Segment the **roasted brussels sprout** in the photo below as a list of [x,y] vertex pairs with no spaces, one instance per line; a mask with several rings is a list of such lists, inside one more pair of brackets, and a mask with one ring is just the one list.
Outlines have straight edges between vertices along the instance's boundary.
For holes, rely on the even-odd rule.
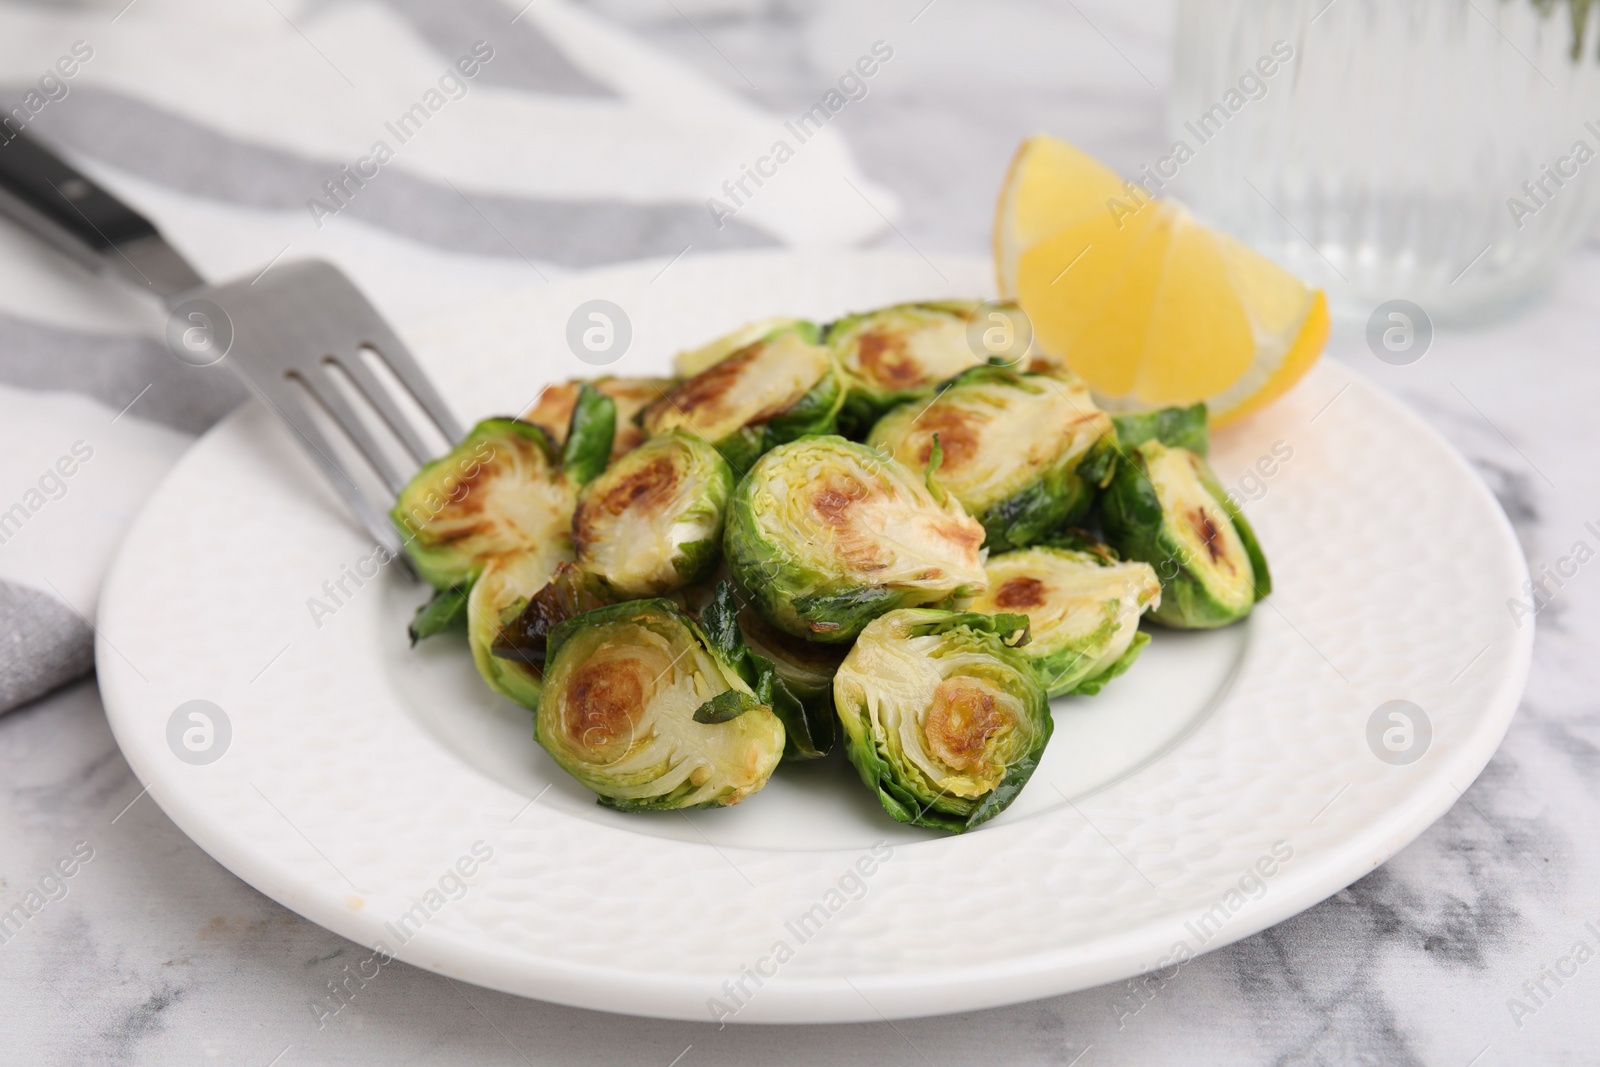
[[867,440],[909,466],[920,468],[932,458],[936,436],[943,456],[937,478],[987,530],[987,547],[994,553],[1039,542],[1087,513],[1095,490],[1107,483],[1115,461],[1115,432],[1110,417],[1095,406],[1085,383],[1036,374],[1021,374],[991,365],[968,370],[950,382],[929,404],[905,404],[887,414],[873,429]]
[[474,663],[483,679],[497,692],[530,710],[537,708],[540,692],[541,676],[538,664],[521,658],[506,659],[495,653],[495,647],[505,629],[523,613],[531,598],[549,583],[566,553],[564,543],[550,549],[508,553],[490,560],[472,587],[468,602],[468,641]]
[[1029,617],[1030,641],[1017,650],[1030,662],[1049,696],[1096,693],[1109,681],[1129,668],[1150,637],[1138,630],[1140,614],[1160,602],[1161,585],[1152,566],[1144,562],[1118,562],[1109,550],[1089,551],[1049,546],[1036,546],[991,557],[986,564],[989,588],[966,605],[970,610],[986,614],[1019,613]]
[[[657,401],[678,383],[673,378],[646,378],[600,377],[588,383],[598,392],[614,401],[616,413],[616,431],[611,451],[613,458],[632,450],[645,439],[644,431],[634,422],[638,413],[651,403]],[[542,428],[558,446],[564,443],[583,381],[568,381],[547,386],[521,418]]]
[[1248,616],[1255,602],[1271,593],[1271,582],[1266,560],[1247,521],[1221,487],[1205,460],[1190,450],[1150,440],[1126,450],[1101,503],[1101,518],[1109,542],[1124,556],[1152,564],[1163,588],[1160,606],[1151,612],[1151,619],[1178,628],[1215,628]]
[[817,328],[807,323],[791,323],[737,351],[677,386],[643,412],[640,425],[653,436],[678,427],[712,442],[738,474],[748,469],[770,447],[808,434],[831,432],[844,396],[843,384],[831,351],[817,342]]
[[575,485],[561,474],[559,456],[548,436],[538,427],[508,417],[481,421],[451,452],[422,468],[402,491],[390,516],[407,541],[407,549],[421,576],[440,589],[469,584],[491,558],[537,549],[554,542],[565,542],[575,500]]
[[1016,615],[991,616],[931,609],[893,610],[867,626],[835,675],[835,699],[844,733],[846,752],[867,786],[875,791],[886,812],[899,821],[955,832],[968,830],[998,814],[1015,799],[1035,769],[1053,729],[1047,698],[1028,661],[1005,641],[1026,639],[1027,619]]
[[771,662],[773,667],[772,706],[784,724],[786,733],[785,759],[795,761],[814,759],[827,754],[836,743],[837,721],[833,701],[833,677],[846,652],[843,647],[807,641],[782,632],[765,621],[757,611],[747,605],[738,613],[738,622],[747,648]]
[[544,682],[535,721],[535,738],[563,768],[599,796],[602,804],[624,810],[656,810],[736,804],[765,785],[785,749],[784,728],[764,697],[770,690],[770,674],[752,686],[727,656],[727,646],[714,643],[703,628],[665,599],[627,601],[585,613],[558,625],[550,635]]
[[969,342],[968,329],[980,304],[974,300],[901,304],[843,318],[826,327],[826,340],[838,358],[848,384],[848,395],[840,415],[841,430],[848,436],[863,435],[884,412],[898,403],[931,396],[936,385],[982,361]]
[[563,448],[558,448],[542,428],[514,418],[493,418],[480,422],[447,454],[421,468],[399,495],[390,517],[405,539],[407,551],[421,576],[439,589],[467,588],[491,558],[528,551],[543,553],[567,544],[576,490],[605,468],[615,430],[615,401],[585,383],[574,403]]
[[847,643],[871,620],[895,608],[931,604],[984,588],[980,548],[985,533],[953,497],[941,502],[919,476],[875,449],[834,436],[814,436],[777,447],[765,455],[736,487],[728,516],[723,548],[730,571],[764,618],[789,634],[826,643]]
[[681,430],[671,430],[614,461],[610,467],[580,493],[573,519],[573,538],[580,566],[602,577],[623,596],[644,597],[674,591],[706,576],[716,565],[721,544],[725,510],[735,482],[732,471],[716,449],[697,436]]
[[803,320],[785,317],[774,317],[749,323],[695,349],[681,351],[674,358],[674,370],[682,379],[697,375],[741,349],[781,330],[806,326]]

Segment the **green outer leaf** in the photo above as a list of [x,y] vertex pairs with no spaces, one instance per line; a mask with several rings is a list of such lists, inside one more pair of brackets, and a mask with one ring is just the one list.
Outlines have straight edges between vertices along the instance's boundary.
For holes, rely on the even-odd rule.
[[943,634],[958,629],[965,629],[977,633],[994,634],[1007,648],[1014,648],[1026,643],[1030,620],[1026,614],[1006,613],[990,615],[974,612],[960,612],[950,611],[943,613],[945,617],[911,627],[909,636],[927,636]]
[[1092,557],[1103,567],[1119,562],[1121,558],[1114,548],[1102,542],[1088,531],[1080,528],[1067,528],[1035,547],[1049,547],[1078,552]]
[[739,606],[731,583],[724,581],[718,584],[709,603],[702,609],[699,615],[701,628],[706,638],[709,649],[730,665],[739,663],[746,652],[743,636],[738,624]]
[[1050,469],[1037,481],[975,516],[986,527],[986,546],[994,553],[1025,547],[1048,540],[1088,516],[1095,499],[1095,491],[1106,487],[1115,471],[1116,447],[1110,439],[1102,438],[1089,448],[1071,470]]
[[1099,440],[1090,449],[1076,468],[1076,474],[1088,484],[1096,489],[1104,489],[1109,485],[1119,458],[1120,449],[1113,435]]
[[1025,375],[1009,367],[986,362],[969,368],[952,377],[940,385],[939,392],[971,384],[1000,384],[1024,389],[1034,394],[1043,389],[1026,380]]
[[772,708],[784,724],[786,732],[785,761],[796,762],[819,758],[830,753],[838,738],[831,687],[822,695],[805,695],[791,682],[775,675],[772,684]]
[[704,724],[718,724],[730,721],[746,712],[764,706],[750,695],[738,690],[729,689],[708,700],[697,709],[693,716],[694,721]]
[[559,466],[559,452],[542,428],[512,417],[495,417],[481,421],[450,451],[422,467],[401,491],[389,516],[405,543],[407,553],[422,578],[441,590],[473,580],[481,572],[486,560],[473,558],[450,545],[430,545],[426,543],[428,520],[444,508],[429,508],[426,500],[454,478],[459,482],[468,468],[475,470],[492,452],[494,438],[504,436],[515,436],[534,442],[544,453],[552,468]]
[[[1036,769],[1054,728],[1046,696],[1026,658],[1003,642],[1002,635],[1016,632],[1018,615],[988,617],[975,613],[947,612],[944,619],[929,618],[927,622],[912,627],[907,636],[964,630],[1007,666],[1019,684],[1025,686],[1025,713],[1033,719],[1038,733],[1034,746],[1009,768],[996,787],[974,804],[969,800],[938,797],[926,801],[902,783],[898,773],[878,747],[869,716],[861,707],[847,707],[836,689],[839,716],[844,727],[846,753],[864,783],[876,793],[885,811],[898,821],[954,833],[966,832],[1001,813],[1018,795]],[[934,616],[938,610],[923,609],[918,613]]]
[[702,642],[727,670],[736,675],[752,688],[758,703],[770,704],[773,690],[774,666],[768,659],[756,654],[747,647],[738,620],[740,606],[732,583],[725,580],[717,585],[708,604],[700,611],[699,620],[694,626]]
[[854,637],[866,624],[901,603],[904,597],[898,591],[884,587],[859,586],[842,593],[793,598],[790,602],[796,615],[812,627],[812,639],[821,642],[847,641]]
[[[1127,451],[1127,462],[1119,463],[1111,485],[1101,499],[1101,517],[1109,541],[1124,558],[1141,560],[1155,566],[1163,588],[1161,605],[1149,613],[1150,619],[1178,628],[1207,629],[1227,625],[1249,614],[1217,601],[1190,567],[1179,562],[1185,553],[1182,543],[1169,532],[1166,514],[1146,470],[1146,450],[1163,447],[1159,443],[1147,442]],[[1204,460],[1200,460],[1203,480],[1216,481]],[[1214,499],[1218,491],[1206,486]],[[1231,521],[1232,511],[1222,504]]]
[[739,627],[739,598],[733,591],[733,582],[721,581],[712,593],[709,603],[700,610],[698,623],[690,618],[690,624],[706,649],[727,670],[740,678],[755,694],[760,704],[770,704],[773,691],[773,664],[764,656],[757,656],[744,644],[744,633]]
[[857,735],[847,730],[845,734],[845,749],[847,756],[865,785],[877,795],[884,810],[896,821],[959,834],[968,828],[965,817],[945,813],[920,802],[896,782],[892,768],[879,752],[870,733],[862,733],[858,741]]
[[853,441],[863,441],[876,422],[892,404],[886,405],[875,402],[866,394],[848,389],[836,421],[838,433]]
[[1098,674],[1092,677],[1084,679],[1071,689],[1067,690],[1067,694],[1086,695],[1097,695],[1105,685],[1128,670],[1151,639],[1149,634],[1142,631],[1137,634],[1124,654]]
[[585,485],[604,470],[610,458],[616,427],[616,406],[614,401],[586,382],[581,384],[578,397],[575,403],[563,455],[563,470],[574,484]]
[[809,642],[785,633],[763,620],[754,606],[748,606],[739,612],[740,629],[747,649],[772,664],[771,706],[784,724],[786,733],[785,760],[793,762],[818,758],[830,752],[837,742],[838,722],[834,709],[832,679],[845,652],[838,646]]
[[719,523],[718,537],[685,543],[678,546],[673,565],[681,581],[681,587],[691,585],[704,579],[714,571],[720,561],[721,543]]
[[1037,652],[1030,659],[1041,682],[1051,698],[1075,691],[1080,682],[1092,676],[1093,662],[1085,663],[1089,656],[1088,650],[1094,650],[1114,637],[1120,622],[1113,614],[1106,616],[1092,632],[1052,652]]
[[437,591],[430,600],[418,608],[408,630],[412,645],[416,645],[419,641],[438,634],[450,632],[465,633],[467,622],[467,608],[472,581]]
[[767,428],[764,424],[744,427],[716,442],[715,446],[737,476],[742,476],[772,447]]
[[1114,415],[1112,421],[1116,428],[1119,442],[1124,449],[1130,449],[1153,439],[1170,448],[1186,448],[1203,458],[1208,455],[1209,445],[1208,411],[1205,404],[1201,402],[1187,407],[1170,407],[1148,412]]
[[1074,471],[1052,470],[1011,496],[972,516],[984,526],[986,533],[985,546],[992,552],[1002,552],[1035,544],[1068,525],[1082,519],[1088,512],[1093,500],[1093,489]]

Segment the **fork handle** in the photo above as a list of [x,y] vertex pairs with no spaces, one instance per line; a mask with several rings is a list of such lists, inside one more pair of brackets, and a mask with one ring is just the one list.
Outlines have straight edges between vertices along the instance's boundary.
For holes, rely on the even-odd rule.
[[94,271],[107,267],[173,303],[176,296],[205,284],[201,276],[168,244],[152,223],[25,133],[13,133],[0,126],[0,135],[10,135],[0,143],[0,212],[70,257]]

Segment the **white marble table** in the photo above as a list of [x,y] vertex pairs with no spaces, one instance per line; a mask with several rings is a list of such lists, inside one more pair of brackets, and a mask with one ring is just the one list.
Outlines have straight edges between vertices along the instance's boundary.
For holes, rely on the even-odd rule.
[[[111,738],[91,681],[0,720],[0,852],[5,870],[43,872],[78,851],[64,892],[0,947],[0,1063],[473,1063],[698,1065],[763,1063],[1002,1064],[1576,1064],[1600,1060],[1600,963],[1573,949],[1579,940],[1600,956],[1600,714],[1600,568],[1581,568],[1538,619],[1539,639],[1528,695],[1499,753],[1453,811],[1383,867],[1300,917],[1201,959],[1152,997],[1119,985],[972,1015],[839,1027],[727,1027],[626,1018],[522,1000],[393,963],[330,1017],[326,991],[363,952],[256,893],[191,844],[141,791]],[[806,8],[779,0],[602,0],[592,5],[738,91],[781,111],[805,104],[873,39],[892,40],[896,56],[870,94],[839,121],[869,176],[901,197],[905,215],[885,243],[982,254],[993,192],[1014,142],[1037,128],[1069,136],[1117,165],[1134,166],[1159,145],[1170,14],[1160,4],[1137,16],[1108,4],[957,0],[869,5],[837,0]],[[1425,360],[1403,369],[1379,364],[1354,328],[1340,328],[1330,351],[1403,397],[1468,455],[1507,509],[1535,571],[1594,537],[1583,524],[1600,520],[1600,365],[1593,360],[1595,322],[1600,321],[1600,254],[1586,249],[1544,301],[1518,319],[1472,333],[1441,331]],[[0,884],[0,900],[25,892],[27,884]]]

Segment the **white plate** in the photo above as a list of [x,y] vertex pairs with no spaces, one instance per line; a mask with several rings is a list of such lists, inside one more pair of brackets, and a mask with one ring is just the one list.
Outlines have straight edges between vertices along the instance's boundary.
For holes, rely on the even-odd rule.
[[[1511,718],[1529,666],[1532,626],[1517,627],[1506,607],[1527,573],[1503,513],[1464,461],[1414,416],[1345,369],[1325,361],[1283,402],[1216,437],[1212,462],[1229,486],[1265,457],[1293,453],[1243,492],[1272,564],[1276,591],[1246,624],[1207,634],[1159,633],[1135,668],[1097,697],[1057,701],[1057,730],[1038,773],[1010,811],[970,836],[939,837],[890,822],[841,759],[781,770],[769,788],[734,810],[629,817],[600,808],[532,743],[529,713],[487,694],[461,645],[438,639],[410,651],[403,629],[422,592],[391,573],[359,584],[346,577],[372,550],[286,434],[261,407],[250,406],[204,437],[161,486],[128,538],[102,596],[97,667],[109,718],[126,756],[162,808],[210,854],[264,893],[339,934],[456,978],[546,1000],[622,1012],[702,1020],[833,1022],[949,1012],[1043,997],[1165,967],[1273,924],[1334,893],[1388,858],[1449,807],[1489,759]],[[987,264],[893,254],[712,256],[591,274],[467,311],[411,338],[461,417],[516,412],[544,381],[592,372],[565,345],[567,318],[585,300],[604,297],[627,309],[634,340],[613,373],[664,371],[671,352],[755,317],[792,312],[821,319],[881,303],[988,291]],[[232,735],[213,734],[211,764],[185,762],[168,733],[177,708],[196,699],[221,708]],[[1427,717],[1407,739],[1404,721],[1372,716],[1389,700],[1411,700]]]

